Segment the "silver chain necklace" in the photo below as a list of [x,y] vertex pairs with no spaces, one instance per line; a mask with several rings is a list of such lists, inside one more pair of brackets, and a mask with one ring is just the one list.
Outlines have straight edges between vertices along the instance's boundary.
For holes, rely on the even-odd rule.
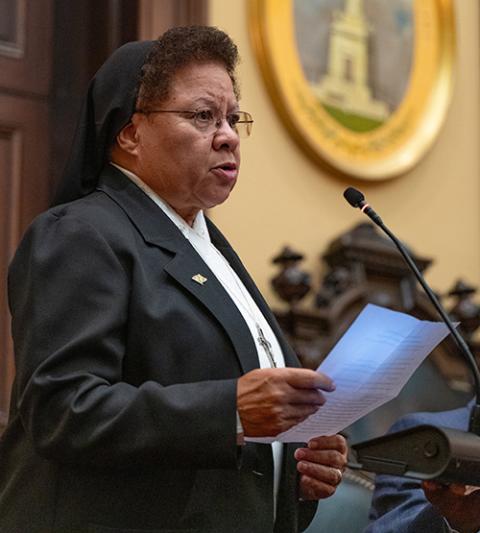
[[277,366],[274,356],[271,343],[269,342],[256,318],[250,302],[249,295],[244,294],[246,290],[238,280],[232,268],[224,256],[218,251],[214,245],[210,243],[212,247],[224,263],[229,274],[239,291],[244,301],[243,301],[234,293],[237,304],[239,304],[250,317],[254,323],[256,328],[258,337],[256,339],[258,343],[263,349],[270,363],[271,367],[276,368]]

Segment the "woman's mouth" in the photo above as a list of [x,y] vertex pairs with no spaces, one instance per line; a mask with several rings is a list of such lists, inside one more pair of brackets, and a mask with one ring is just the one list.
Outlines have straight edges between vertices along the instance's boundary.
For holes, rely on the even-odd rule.
[[212,172],[216,175],[220,177],[228,179],[230,181],[236,179],[238,174],[238,169],[236,163],[230,162],[226,162],[218,165],[212,168]]

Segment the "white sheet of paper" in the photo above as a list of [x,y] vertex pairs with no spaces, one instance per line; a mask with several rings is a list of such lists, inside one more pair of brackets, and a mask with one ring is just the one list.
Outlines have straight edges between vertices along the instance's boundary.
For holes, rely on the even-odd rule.
[[449,333],[447,326],[442,322],[423,321],[402,313],[368,303],[317,370],[331,377],[336,385],[336,391],[325,394],[327,401],[318,411],[306,420],[274,438],[245,438],[254,442],[307,442],[313,437],[337,433],[376,408],[397,396],[404,385],[425,358]]

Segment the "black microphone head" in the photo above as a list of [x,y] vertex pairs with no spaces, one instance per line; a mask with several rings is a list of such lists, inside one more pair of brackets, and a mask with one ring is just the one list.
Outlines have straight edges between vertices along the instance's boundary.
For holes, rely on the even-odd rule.
[[362,202],[364,202],[365,198],[363,194],[359,191],[353,187],[349,187],[344,191],[343,195],[347,201],[351,206],[356,208],[361,206]]

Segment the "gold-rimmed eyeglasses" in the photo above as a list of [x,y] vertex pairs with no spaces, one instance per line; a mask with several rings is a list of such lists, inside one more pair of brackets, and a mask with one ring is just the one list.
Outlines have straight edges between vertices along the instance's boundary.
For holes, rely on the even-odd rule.
[[225,119],[231,129],[235,131],[240,137],[245,138],[250,135],[254,121],[250,113],[242,111],[237,111],[224,116],[218,111],[211,109],[205,108],[193,111],[187,110],[136,109],[135,112],[147,115],[157,113],[173,113],[185,116],[192,121],[197,129],[208,134],[214,134],[220,127]]

